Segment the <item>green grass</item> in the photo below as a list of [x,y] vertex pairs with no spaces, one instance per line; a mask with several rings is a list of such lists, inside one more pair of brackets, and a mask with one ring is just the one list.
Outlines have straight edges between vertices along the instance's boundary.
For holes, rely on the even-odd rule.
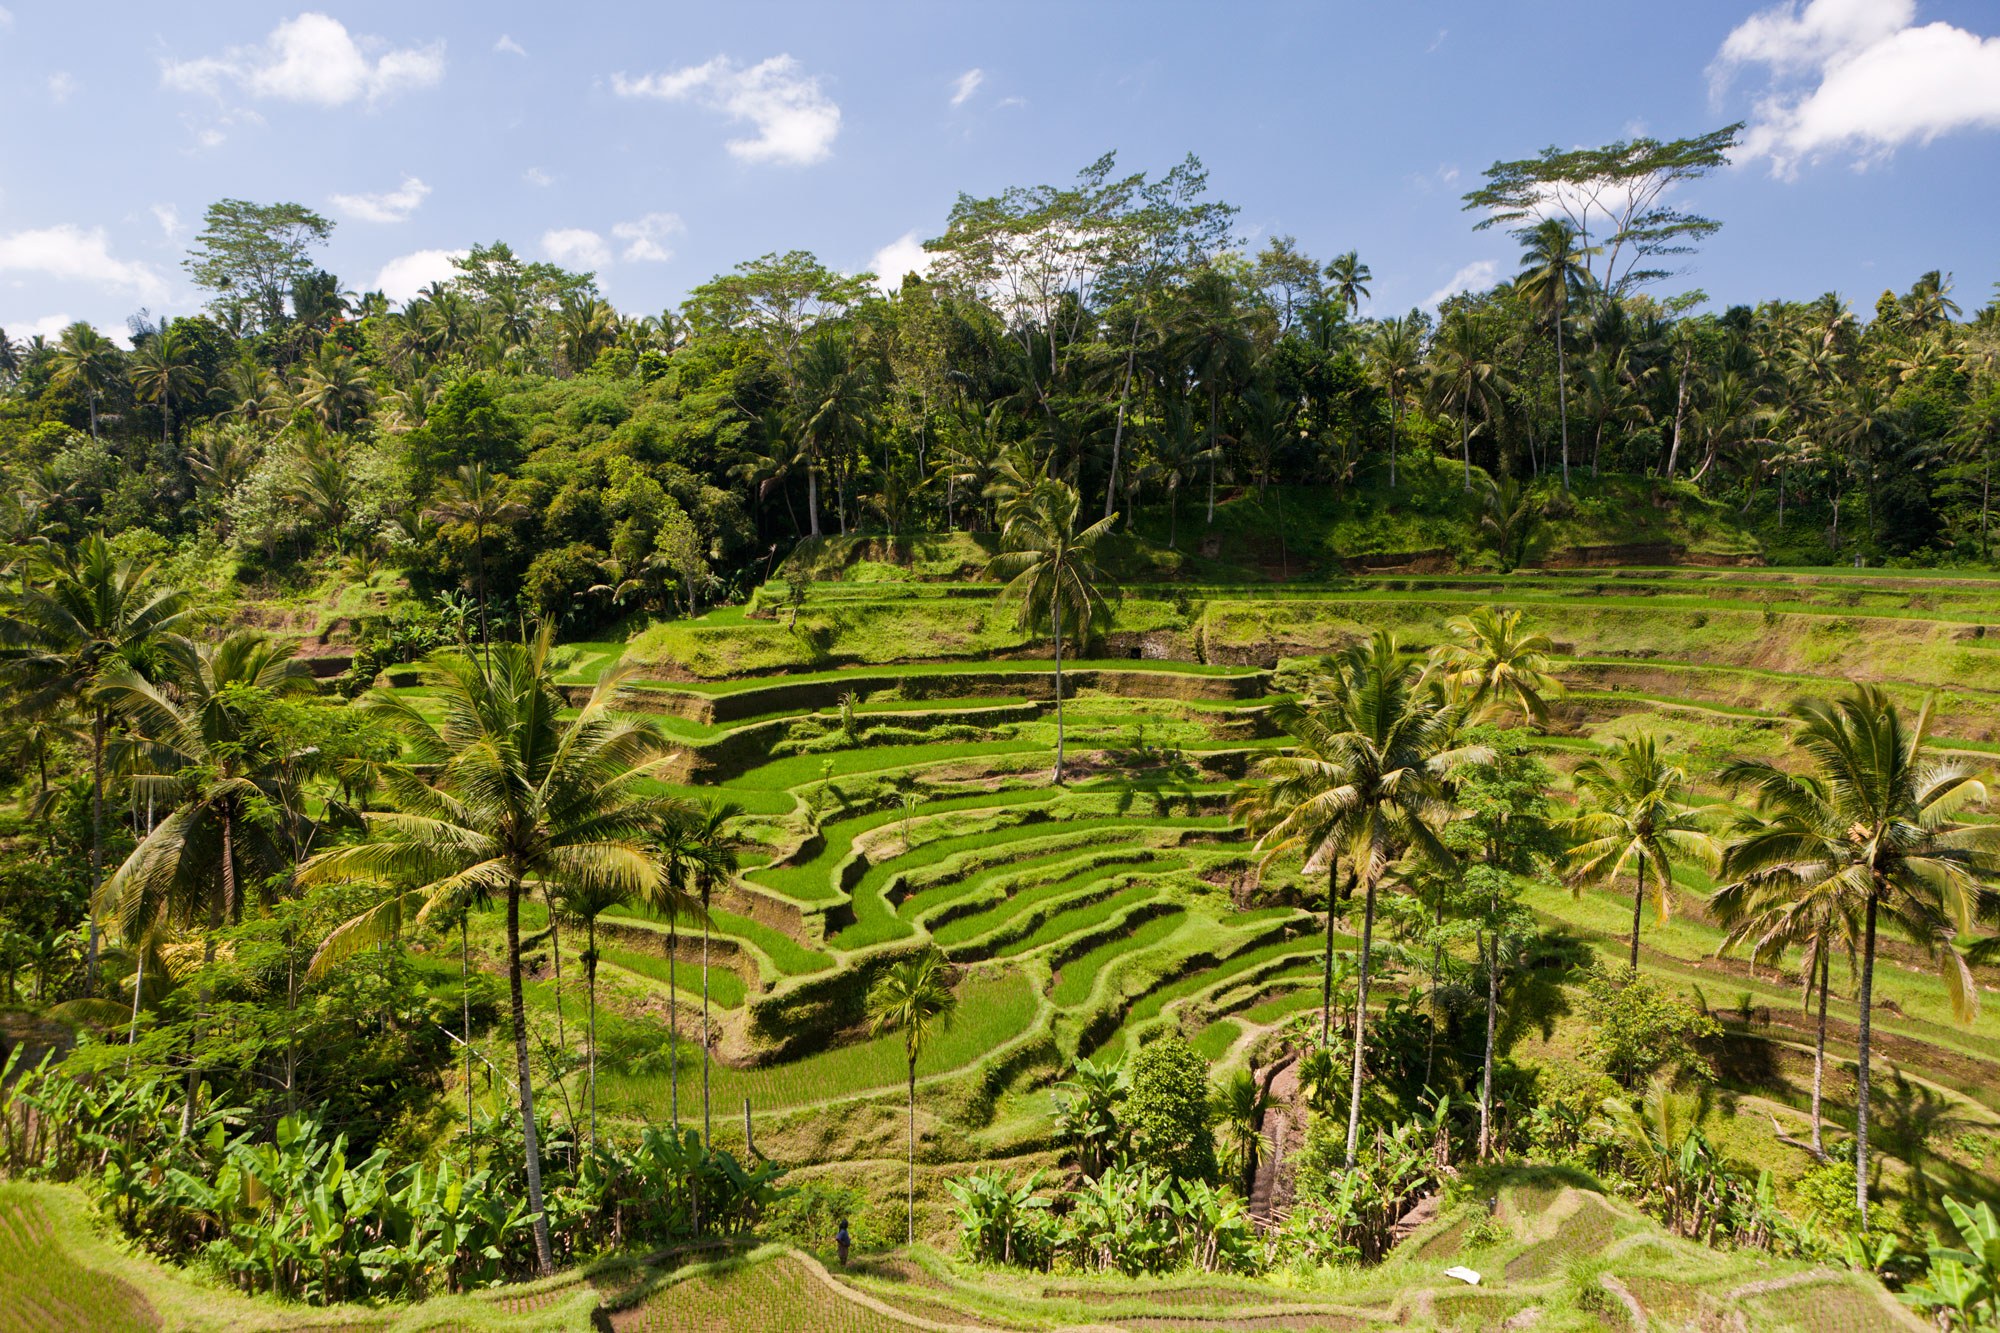
[[[1175,870],[1186,863],[1183,859],[1169,855],[1152,856],[1136,850],[1129,853],[1091,853],[1093,864],[1087,869],[1063,878],[1049,879],[1016,888],[994,907],[951,920],[931,932],[935,943],[947,947],[986,935],[1045,902],[1064,899],[1114,876],[1141,868],[1153,871]],[[1073,856],[1057,863],[1067,865],[1077,859]]]
[[[600,946],[604,961],[665,986],[671,980],[668,960],[657,955],[606,944]],[[727,967],[711,965],[708,974],[708,991],[712,1005],[722,1009],[738,1008],[745,998],[746,988],[740,976]],[[674,970],[673,980],[684,1004],[691,997],[699,998],[702,985],[701,967],[682,962]]]
[[1099,974],[1107,965],[1120,958],[1135,955],[1173,935],[1187,920],[1185,912],[1174,910],[1146,921],[1123,936],[1108,941],[1062,967],[1059,978],[1051,993],[1052,1000],[1060,1007],[1072,1007],[1087,999]]
[[[740,1112],[742,1097],[750,1097],[754,1113],[815,1103],[900,1087],[903,1076],[902,1038],[894,1033],[847,1044],[781,1064],[743,1069],[717,1065],[713,1070],[715,1104]],[[963,984],[955,1022],[928,1045],[918,1063],[920,1079],[969,1065],[1022,1034],[1031,1024],[1039,1004],[1027,975],[1012,971],[1002,976],[976,978]],[[657,1123],[665,1121],[666,1080],[662,1073],[613,1073],[600,1069],[600,1103],[623,1114],[646,1114]],[[698,1072],[699,1052],[691,1047],[682,1067],[684,1086],[690,1059]]]

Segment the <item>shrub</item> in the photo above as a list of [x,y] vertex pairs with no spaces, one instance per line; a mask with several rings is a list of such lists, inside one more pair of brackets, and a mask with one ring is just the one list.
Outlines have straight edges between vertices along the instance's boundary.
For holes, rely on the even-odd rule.
[[1599,970],[1584,983],[1584,1013],[1590,1025],[1583,1054],[1626,1088],[1636,1087],[1662,1072],[1678,1080],[1714,1081],[1715,1069],[1707,1047],[1721,1035],[1718,1023],[1644,976],[1622,969],[1615,973]]
[[1142,1049],[1132,1063],[1130,1091],[1122,1114],[1123,1127],[1130,1136],[1136,1158],[1177,1178],[1214,1182],[1218,1172],[1209,1109],[1208,1063],[1178,1034],[1169,1034]]

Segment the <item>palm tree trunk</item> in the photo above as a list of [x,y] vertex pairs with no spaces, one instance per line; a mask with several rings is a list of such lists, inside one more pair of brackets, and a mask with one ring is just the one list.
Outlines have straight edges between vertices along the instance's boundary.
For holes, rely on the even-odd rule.
[[[1569,443],[1567,429],[1566,361],[1563,331],[1563,315],[1559,310],[1556,320],[1556,340],[1558,355],[1559,414],[1561,426],[1561,457],[1562,485],[1566,493],[1569,488]],[[1595,465],[1593,461],[1593,476],[1595,473]]]
[[679,1134],[678,1095],[678,1021],[676,968],[677,956],[677,925],[674,917],[670,916],[669,929],[670,1085],[671,1121],[677,1143]]
[[1323,992],[1321,1044],[1323,1048],[1330,1045],[1330,1026],[1334,944],[1334,920],[1338,875],[1338,859],[1336,854],[1330,858],[1327,892],[1326,934],[1323,968]]
[[237,889],[233,853],[233,814],[230,801],[225,799],[220,808],[221,841],[220,870],[223,896],[222,903],[225,918],[232,923],[239,919],[240,908],[237,899]]
[[1639,965],[1639,945],[1645,884],[1645,857],[1642,851],[1639,856],[1630,953],[1630,967],[1636,975]]
[[1217,428],[1217,393],[1212,387],[1210,391],[1209,434],[1209,468],[1206,523],[1212,526],[1214,517],[1218,459]]
[[1372,872],[1367,875],[1354,1022],[1354,1043],[1349,1118],[1344,1162],[1350,1171],[1355,1165],[1358,1153],[1359,1120],[1365,1061],[1367,997],[1372,945],[1372,930],[1376,900],[1376,876]]
[[1469,447],[1469,424],[1466,418],[1462,413],[1461,418],[1461,438],[1463,467],[1464,471],[1463,489],[1468,492],[1472,489],[1470,478]]
[[1816,1156],[1823,1156],[1822,1125],[1822,1101],[1826,1043],[1828,996],[1830,977],[1830,954],[1822,942],[1821,947],[1818,1014],[1812,1098],[1812,1146]]
[[1121,453],[1122,435],[1126,419],[1130,391],[1133,377],[1139,322],[1135,316],[1132,341],[1128,348],[1128,354],[1118,407],[1109,472],[1106,485],[1106,498],[1103,515],[1107,519],[1113,515]]
[[469,1014],[469,906],[461,918],[461,980],[462,1020],[465,1049],[465,1082],[468,1143],[473,1135],[474,1119],[473,1088],[473,1058]]
[[818,475],[816,467],[809,461],[807,466],[808,488],[808,503],[810,530],[809,536],[816,538],[821,535],[818,497]]
[[483,556],[483,524],[475,528],[475,544],[478,578],[478,591],[481,643],[486,656],[487,665],[490,670],[490,639],[488,619],[488,581]]
[[1482,1067],[1479,1152],[1482,1162],[1492,1154],[1491,1118],[1497,1022],[1499,942],[1497,930],[1482,941],[1482,950],[1486,953],[1488,977],[1484,1049]]
[[1062,608],[1058,591],[1054,609],[1055,694],[1057,734],[1056,757],[1053,778],[1054,783],[1061,784],[1063,780],[1064,766],[1064,729],[1062,665]]
[[90,857],[91,900],[89,904],[85,988],[87,994],[95,994],[100,946],[100,929],[97,913],[97,898],[102,885],[103,855],[104,760],[108,720],[106,707],[100,705],[94,710],[92,728],[92,839]]
[[703,894],[704,912],[702,966],[702,1060],[703,1082],[703,1147],[708,1148],[711,1138],[710,1055],[709,1002],[709,924],[707,918],[707,893]]
[[[132,1050],[136,1043],[136,1031],[140,1013],[144,976],[146,946],[143,931],[138,942],[138,957],[134,985],[134,997],[128,1039],[128,1052],[125,1063],[125,1073],[129,1076]],[[11,975],[8,998],[12,999]]]
[[1397,445],[1398,405],[1392,396],[1390,407],[1390,439],[1389,484],[1393,492],[1397,485]]
[[907,1198],[907,1238],[909,1244],[914,1245],[914,1153],[915,1057],[912,1053],[908,1061],[908,1155]]
[[539,1272],[546,1277],[554,1272],[547,1217],[543,1208],[541,1169],[527,1031],[520,949],[520,898],[522,890],[518,877],[510,877],[507,887],[506,923],[508,952],[511,1016],[513,1025],[519,1101],[524,1141],[525,1170]]
[[1865,914],[1862,970],[1858,997],[1859,1011],[1856,1141],[1857,1204],[1862,1228],[1867,1228],[1869,1207],[1868,1156],[1872,982],[1876,941],[1878,895],[1871,890]]
[[587,1075],[591,1141],[594,1149],[597,1145],[597,1102],[595,1084],[596,1052],[595,1031],[595,1015],[596,1011],[595,988],[598,961],[594,935],[595,917],[587,922],[587,951],[586,968],[588,999],[587,1037],[588,1057]]

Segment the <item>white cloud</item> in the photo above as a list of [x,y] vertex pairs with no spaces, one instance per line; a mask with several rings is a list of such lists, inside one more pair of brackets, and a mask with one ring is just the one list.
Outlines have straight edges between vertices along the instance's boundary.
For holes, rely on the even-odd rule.
[[539,188],[545,188],[552,185],[555,181],[554,177],[539,167],[529,167],[523,174],[523,179],[528,183]]
[[50,100],[57,105],[65,104],[78,87],[75,77],[65,71],[54,71],[46,77],[45,84]]
[[102,227],[84,229],[70,223],[52,227],[26,230],[0,236],[0,273],[34,274],[59,281],[84,283],[128,292],[144,300],[157,301],[166,296],[166,283],[152,267],[141,262],[116,259],[110,254],[107,235]]
[[401,303],[410,301],[424,287],[434,282],[448,282],[459,274],[451,261],[469,254],[467,250],[428,249],[414,252],[389,261],[378,273],[374,286],[392,300]]
[[912,230],[876,251],[869,264],[869,269],[877,275],[878,285],[885,291],[893,291],[899,288],[907,273],[927,274],[935,257],[923,248],[916,232]]
[[551,261],[573,268],[593,269],[602,267],[611,261],[611,252],[603,237],[596,232],[585,228],[560,228],[545,232],[541,239],[542,250]]
[[509,35],[503,33],[493,46],[494,53],[502,53],[511,54],[525,58],[528,54],[525,48]]
[[1488,259],[1469,262],[1455,273],[1448,281],[1424,300],[1423,305],[1437,306],[1450,297],[1463,292],[1481,292],[1493,285],[1500,269],[1498,261]]
[[1008,96],[995,104],[997,108],[1026,108],[1029,104],[1025,98],[1017,96]]
[[177,207],[170,203],[153,205],[150,210],[152,215],[159,224],[165,236],[170,240],[176,239],[184,232]]
[[14,17],[10,10],[0,6],[0,29],[10,28],[14,21]]
[[649,213],[636,221],[620,222],[611,228],[613,236],[627,243],[620,257],[627,262],[651,261],[663,262],[671,258],[672,253],[664,243],[668,238],[685,230],[683,221],[677,214],[666,212]]
[[[443,44],[386,49],[374,38],[358,42],[341,22],[324,14],[309,12],[279,24],[261,45],[229,48],[222,56],[163,62],[163,86],[220,97],[226,85],[233,85],[250,96],[337,106],[364,99],[374,103],[407,89],[435,86],[444,73]],[[382,51],[371,58],[363,46]]]
[[1710,73],[1718,98],[1740,68],[1762,65],[1771,79],[1758,99],[1740,152],[1743,159],[1769,158],[1774,175],[1793,176],[1801,165],[1840,151],[1863,163],[1885,157],[1908,142],[1927,143],[1953,130],[2000,127],[2000,37],[1985,37],[1940,21],[1916,27],[1916,0],[1794,0],[1752,16],[1727,35]]
[[406,175],[396,190],[375,194],[333,194],[330,200],[336,208],[358,220],[377,223],[395,223],[407,220],[431,192],[431,188],[418,178]]
[[979,68],[972,68],[960,75],[955,82],[950,104],[955,107],[960,106],[970,98],[984,80],[983,70]]
[[33,337],[39,335],[54,343],[63,331],[77,320],[66,312],[43,317],[36,320],[15,324],[11,323],[3,325],[9,338],[20,343],[25,343]]
[[703,64],[632,79],[621,73],[612,77],[617,95],[672,101],[690,100],[755,127],[755,136],[728,141],[729,152],[746,161],[806,165],[825,159],[840,128],[841,108],[822,92],[817,77],[806,76],[795,59],[786,53],[744,68],[720,55]]

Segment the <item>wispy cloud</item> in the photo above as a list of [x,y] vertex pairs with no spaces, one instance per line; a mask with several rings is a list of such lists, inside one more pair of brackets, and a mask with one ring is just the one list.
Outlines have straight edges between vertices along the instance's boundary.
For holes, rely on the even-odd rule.
[[672,253],[665,243],[667,239],[686,230],[679,215],[669,212],[654,212],[634,221],[621,222],[614,225],[611,230],[614,237],[626,243],[620,257],[627,262],[664,262],[671,258]]
[[1465,292],[1481,292],[1492,286],[1498,274],[1499,264],[1497,260],[1485,259],[1466,264],[1440,287],[1426,298],[1423,304],[1435,307],[1452,296]]
[[444,77],[443,42],[417,47],[388,48],[371,57],[342,23],[324,14],[308,12],[279,24],[261,44],[228,48],[222,55],[162,63],[162,84],[168,88],[220,97],[230,86],[250,96],[336,107],[360,100],[379,101],[406,90],[434,86]]
[[171,203],[153,204],[150,211],[153,217],[158,223],[167,239],[176,241],[183,233],[184,229],[177,207]]
[[396,190],[373,194],[333,194],[330,201],[338,210],[358,220],[377,223],[398,223],[408,219],[432,191],[420,178],[406,175]]
[[729,140],[728,150],[743,161],[809,165],[828,157],[840,126],[841,108],[823,93],[818,78],[804,74],[798,61],[786,53],[745,68],[724,56],[717,56],[704,64],[632,78],[622,73],[612,75],[613,90],[621,97],[694,102],[754,128],[754,136]]
[[556,178],[539,167],[531,166],[523,172],[523,180],[530,184],[539,188],[545,188],[554,184]]
[[495,43],[493,49],[495,53],[511,54],[525,58],[528,54],[525,48],[509,35],[503,33]]
[[954,90],[949,103],[954,107],[961,106],[971,97],[984,81],[983,70],[975,67],[964,72],[954,81]]
[[1768,159],[1774,175],[1793,177],[1801,165],[1839,152],[1861,165],[1886,157],[1908,142],[1927,143],[1948,132],[1967,129],[2000,129],[2000,37],[1983,36],[1941,21],[1917,26],[1915,0],[1810,0],[1802,6],[1794,0],[1751,16],[1728,34],[1710,70],[1713,91],[1720,100],[1739,71],[1755,65],[1767,71],[1767,84],[1758,96],[1741,151],[1743,160]]
[[50,101],[57,105],[65,104],[76,90],[78,85],[74,77],[66,71],[53,71],[45,78],[45,85]]

